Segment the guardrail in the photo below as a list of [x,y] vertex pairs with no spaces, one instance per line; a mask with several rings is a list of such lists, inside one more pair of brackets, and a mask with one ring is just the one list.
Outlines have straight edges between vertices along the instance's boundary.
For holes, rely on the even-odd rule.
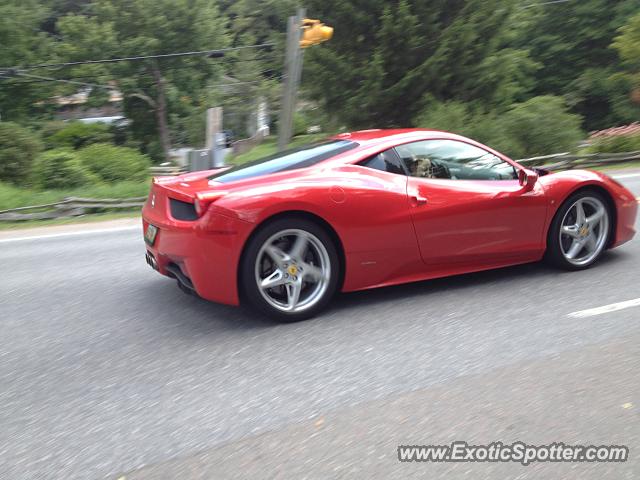
[[569,153],[563,153],[529,158],[517,160],[520,164],[530,167],[540,167],[551,171],[564,170],[579,168],[587,168],[607,166],[613,166],[635,161],[640,161],[640,151],[636,152],[616,153],[607,153],[585,154],[577,155]]
[[233,142],[231,146],[233,155],[239,155],[245,153],[261,143],[267,136],[267,132],[263,129],[257,131],[254,135],[250,137],[245,139],[241,139]]
[[0,211],[0,221],[14,221],[35,220],[56,219],[83,215],[91,213],[95,210],[142,208],[146,197],[137,197],[122,199],[98,199],[75,197],[67,197],[63,201],[47,204],[21,207]]
[[153,166],[149,168],[149,172],[151,176],[174,176],[186,173],[186,169],[182,167],[178,166]]

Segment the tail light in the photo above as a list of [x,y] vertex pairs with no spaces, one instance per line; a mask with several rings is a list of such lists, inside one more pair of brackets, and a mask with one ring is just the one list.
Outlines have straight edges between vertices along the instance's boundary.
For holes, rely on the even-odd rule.
[[194,207],[198,216],[201,217],[205,213],[208,208],[210,204],[214,202],[228,193],[225,191],[214,191],[212,192],[208,192],[198,193],[194,202]]

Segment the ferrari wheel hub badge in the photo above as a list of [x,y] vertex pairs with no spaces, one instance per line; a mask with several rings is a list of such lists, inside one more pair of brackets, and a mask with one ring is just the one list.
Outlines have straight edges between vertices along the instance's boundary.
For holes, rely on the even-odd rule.
[[584,226],[580,228],[579,233],[582,237],[586,237],[588,235],[589,231],[588,227],[586,226]]
[[288,268],[288,273],[291,275],[297,275],[298,271],[298,269],[296,265],[290,265]]

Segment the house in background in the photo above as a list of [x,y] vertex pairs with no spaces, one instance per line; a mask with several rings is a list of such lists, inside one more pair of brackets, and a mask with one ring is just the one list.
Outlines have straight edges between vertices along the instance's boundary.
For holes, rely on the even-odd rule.
[[108,92],[108,98],[104,104],[99,106],[88,106],[89,98],[94,88],[89,86],[82,88],[72,95],[66,96],[57,96],[50,99],[57,107],[53,117],[59,120],[78,120],[87,123],[95,123],[97,122],[110,123],[124,119],[122,99],[123,101],[123,94],[115,87],[115,83],[109,82],[114,88]]

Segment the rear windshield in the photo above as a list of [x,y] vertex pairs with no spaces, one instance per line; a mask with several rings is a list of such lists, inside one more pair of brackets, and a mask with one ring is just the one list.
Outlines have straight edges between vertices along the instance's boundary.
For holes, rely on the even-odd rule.
[[222,183],[226,183],[294,169],[309,167],[339,154],[357,147],[358,143],[346,140],[332,140],[311,144],[277,153],[276,154],[233,167],[220,173],[212,175],[209,179]]

